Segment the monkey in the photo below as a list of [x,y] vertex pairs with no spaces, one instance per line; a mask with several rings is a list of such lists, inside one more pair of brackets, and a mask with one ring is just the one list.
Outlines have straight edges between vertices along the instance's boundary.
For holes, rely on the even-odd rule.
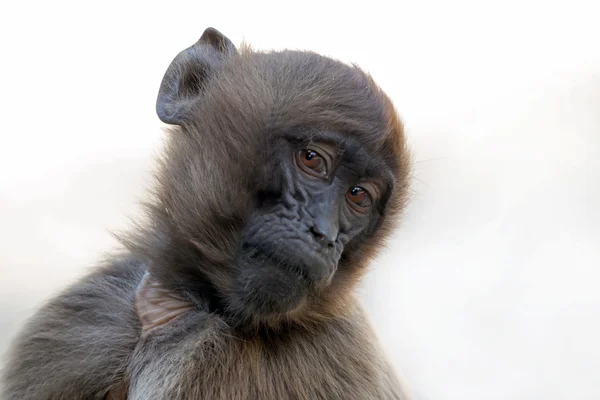
[[2,400],[60,400],[64,399],[161,400],[250,400],[259,399],[328,400],[407,399],[406,392],[359,303],[354,289],[398,222],[407,203],[411,157],[401,120],[389,97],[362,68],[308,51],[290,50],[257,51],[244,43],[238,47],[217,29],[207,28],[196,43],[179,53],[166,70],[156,101],[157,116],[166,124],[164,149],[157,159],[154,183],[144,204],[146,216],[120,236],[123,249],[108,256],[95,269],[42,306],[13,341],[2,376]]

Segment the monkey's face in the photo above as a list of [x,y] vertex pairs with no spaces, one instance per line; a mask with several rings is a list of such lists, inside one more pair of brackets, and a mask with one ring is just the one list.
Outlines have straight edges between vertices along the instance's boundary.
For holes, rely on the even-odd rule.
[[300,52],[257,53],[245,48],[240,55],[230,41],[219,33],[209,29],[198,42],[175,58],[164,78],[156,105],[159,116],[164,122],[177,125],[169,142],[160,174],[159,206],[152,210],[155,225],[169,234],[153,234],[162,243],[169,237],[165,251],[171,255],[152,258],[152,272],[174,287],[184,286],[187,291],[210,291],[218,308],[236,320],[273,321],[287,317],[295,318],[309,310],[316,316],[324,315],[333,309],[332,303],[342,304],[364,269],[365,262],[390,228],[392,217],[401,209],[405,197],[408,167],[402,127],[389,100],[365,73],[356,68],[312,53]]
[[338,269],[338,264],[346,246],[359,235],[369,235],[376,227],[392,186],[391,173],[382,161],[366,152],[358,141],[335,132],[320,132],[310,135],[310,140],[303,140],[301,135],[288,135],[278,140],[277,151],[268,165],[269,179],[256,195],[255,207],[248,217],[242,233],[238,262],[239,270],[230,299],[230,308],[256,315],[265,315],[289,312],[304,305],[307,298],[327,289]]

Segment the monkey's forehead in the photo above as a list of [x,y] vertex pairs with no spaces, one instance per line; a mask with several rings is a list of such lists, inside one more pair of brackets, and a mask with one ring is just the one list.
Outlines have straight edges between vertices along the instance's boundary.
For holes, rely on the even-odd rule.
[[402,127],[390,100],[368,74],[359,68],[311,52],[289,51],[261,53],[243,49],[239,56],[231,58],[206,85],[204,97],[197,104],[196,115],[206,128],[220,123],[227,125],[228,134],[237,130],[241,135],[248,136],[271,132],[287,132],[304,128],[335,130],[356,137],[372,152],[381,152],[382,149],[393,158],[401,155],[404,147],[397,144],[404,141]]

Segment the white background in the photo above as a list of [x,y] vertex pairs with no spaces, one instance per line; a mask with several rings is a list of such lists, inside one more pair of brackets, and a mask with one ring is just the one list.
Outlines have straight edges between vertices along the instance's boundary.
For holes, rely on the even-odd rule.
[[81,275],[116,244],[107,231],[125,228],[148,181],[153,157],[160,145],[162,127],[153,110],[162,73],[176,53],[195,42],[207,25],[217,27],[237,44],[244,39],[259,49],[301,48],[315,50],[346,61],[354,61],[370,72],[395,102],[405,122],[416,159],[412,200],[403,224],[360,291],[385,346],[418,400],[600,399],[600,24],[595,2],[470,1],[358,2],[213,2],[200,1],[112,1],[94,2],[39,1],[3,2],[0,9],[0,347],[3,353],[19,325],[43,300]]

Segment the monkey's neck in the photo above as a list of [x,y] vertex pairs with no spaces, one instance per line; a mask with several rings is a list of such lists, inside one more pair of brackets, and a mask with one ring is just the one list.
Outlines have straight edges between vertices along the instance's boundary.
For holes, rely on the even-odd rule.
[[211,313],[224,314],[226,309],[223,299],[219,296],[217,288],[210,276],[225,270],[224,266],[205,256],[190,241],[180,238],[168,224],[159,223],[149,227],[142,228],[123,239],[123,242],[135,257],[147,265],[148,272],[163,288],[184,299],[193,303],[195,307]]
[[192,303],[197,308],[210,313],[225,315],[226,306],[216,287],[213,283],[202,271],[197,268],[195,269],[178,264],[171,264],[171,268],[165,268],[164,264],[154,263],[149,263],[148,270],[151,276],[166,290]]

